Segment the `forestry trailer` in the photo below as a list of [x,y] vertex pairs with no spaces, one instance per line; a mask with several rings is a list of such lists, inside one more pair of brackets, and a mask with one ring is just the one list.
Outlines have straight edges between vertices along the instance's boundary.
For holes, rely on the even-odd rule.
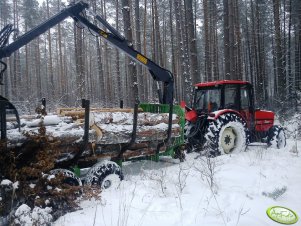
[[[78,185],[82,183],[99,185],[104,188],[109,188],[116,178],[122,179],[120,164],[124,160],[140,157],[150,157],[157,160],[160,155],[169,155],[183,159],[181,152],[181,147],[184,142],[184,112],[180,106],[173,106],[174,81],[172,73],[161,67],[133,48],[129,42],[100,16],[88,10],[88,3],[80,1],[71,5],[10,43],[8,38],[15,30],[12,25],[8,25],[0,31],[0,61],[2,68],[0,75],[0,84],[3,79],[3,74],[7,66],[1,59],[8,57],[17,50],[65,19],[70,17],[93,33],[119,49],[127,55],[147,68],[156,82],[162,82],[162,96],[160,84],[158,84],[159,104],[143,104],[135,103],[135,109],[119,109],[119,118],[113,115],[116,110],[104,109],[91,109],[89,100],[83,100],[82,109],[71,109],[72,113],[83,116],[77,124],[72,116],[67,117],[69,109],[63,109],[64,114],[60,116],[48,116],[37,118],[40,129],[34,128],[36,122],[32,122],[30,117],[25,118],[19,117],[17,109],[8,99],[0,96],[0,127],[1,131],[0,154],[10,151],[16,156],[14,164],[19,168],[29,165],[30,155],[36,155],[35,150],[40,150],[43,141],[48,141],[58,140],[56,147],[52,148],[61,151],[50,173],[54,174],[63,173],[74,184]],[[20,131],[20,119],[28,122],[22,123],[22,133],[16,128],[8,129],[10,115],[14,115]],[[103,136],[114,134],[116,138],[110,141]],[[97,21],[108,30],[106,31],[98,27],[94,21]],[[34,134],[34,139],[24,135],[24,132]],[[122,126],[110,125],[116,121],[122,122]],[[95,19],[89,20],[85,13],[92,15]],[[91,124],[91,114],[95,111],[93,119],[96,122]],[[69,170],[75,167],[77,174]],[[151,127],[156,131],[148,130],[147,126]],[[38,134],[42,134],[42,138],[36,136]],[[157,116],[150,115],[153,113],[158,114]],[[176,122],[176,127],[172,124]],[[84,126],[79,128],[79,124]],[[125,129],[127,134],[123,134]],[[0,178],[2,173],[0,168]]]
[[283,128],[274,124],[274,113],[270,111],[266,111],[254,108],[254,93],[252,85],[248,81],[226,80],[216,81],[196,84],[195,88],[193,104],[191,108],[186,106],[186,119],[185,134],[189,151],[196,150],[203,152],[208,155],[213,157],[222,154],[228,154],[239,151],[244,150],[247,144],[254,142],[262,142],[266,143],[270,146],[277,148],[283,148],[286,144],[286,140]]

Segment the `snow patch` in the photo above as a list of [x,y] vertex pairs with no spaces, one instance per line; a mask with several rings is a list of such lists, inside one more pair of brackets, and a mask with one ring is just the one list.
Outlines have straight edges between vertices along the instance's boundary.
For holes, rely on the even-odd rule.
[[50,224],[53,219],[51,215],[52,210],[49,206],[44,209],[39,207],[34,207],[33,211],[28,205],[24,204],[23,204],[16,210],[15,215],[14,223],[19,225],[26,226],[31,226],[35,225],[44,226],[50,225]]
[[9,186],[13,184],[10,180],[6,179],[2,180],[0,185],[7,186]]
[[58,192],[61,192],[63,190],[61,189],[56,187],[54,190]]
[[55,179],[55,175],[49,175],[47,178],[48,181],[52,181],[50,180]]
[[54,115],[49,115],[51,116],[46,116],[43,118],[37,119],[27,123],[27,126],[30,127],[38,127],[41,123],[46,126],[54,125],[58,125],[61,121],[61,120],[58,116]]
[[47,190],[52,190],[52,186],[47,185]]
[[[65,215],[55,221],[54,226],[108,225],[119,225],[121,221],[126,225],[135,225],[152,226],[156,225],[179,226],[185,225],[194,226],[204,225],[217,226],[254,225],[259,226],[274,225],[274,222],[270,220],[266,214],[266,209],[272,205],[285,206],[294,210],[297,214],[301,213],[301,200],[297,197],[301,197],[301,156],[290,153],[294,140],[288,140],[288,145],[283,150],[275,149],[264,146],[249,146],[246,151],[231,155],[222,155],[212,159],[218,165],[215,169],[214,179],[217,187],[214,197],[205,177],[197,169],[201,161],[206,164],[206,158],[200,157],[198,153],[187,154],[185,162],[181,163],[170,158],[160,158],[159,162],[144,161],[124,162],[123,167],[125,179],[117,190],[110,192],[101,192],[101,201],[89,200],[80,203],[82,209]],[[281,194],[276,200],[263,195],[263,193]],[[298,140],[298,147],[301,147],[301,142]],[[287,188],[285,192],[280,190],[285,187]],[[277,188],[279,192],[273,193]]]
[[18,189],[19,185],[19,181],[15,181],[17,182],[13,183],[13,187],[15,190]]

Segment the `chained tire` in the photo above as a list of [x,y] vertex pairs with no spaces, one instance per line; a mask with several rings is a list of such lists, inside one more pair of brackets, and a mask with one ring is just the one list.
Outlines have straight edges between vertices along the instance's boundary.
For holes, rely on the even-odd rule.
[[204,131],[203,131],[206,126],[201,120],[202,119],[199,119],[194,123],[187,121],[184,128],[184,132],[185,148],[187,153],[196,152],[201,152],[204,144]]
[[281,126],[274,126],[270,128],[268,134],[268,145],[271,147],[279,149],[284,148],[286,145],[286,139],[285,135],[284,130]]
[[185,139],[188,139],[193,137],[198,133],[199,127],[199,121],[195,122],[197,123],[191,123],[193,122],[186,121],[184,128],[184,135]]
[[85,179],[85,184],[90,185],[96,185],[100,187],[102,189],[107,189],[118,188],[120,183],[123,178],[123,175],[120,166],[114,162],[110,161],[103,161],[94,165],[88,172]]
[[210,121],[208,127],[207,132],[205,136],[206,141],[203,148],[205,149],[209,157],[214,157],[223,154],[228,154],[240,152],[245,150],[247,145],[249,142],[249,135],[246,122],[240,117],[236,114],[232,113],[227,113],[220,116],[214,121]]
[[193,137],[196,133],[198,131],[195,131],[196,127],[195,124],[192,123],[188,121],[186,121],[184,128],[184,132],[185,148],[187,153],[190,153],[194,151],[195,149],[194,145],[193,144]]
[[65,169],[55,169],[50,171],[50,174],[56,176],[60,174],[61,174],[65,177],[64,178],[62,182],[63,183],[73,186],[82,186],[82,183],[79,177],[75,175],[72,171]]

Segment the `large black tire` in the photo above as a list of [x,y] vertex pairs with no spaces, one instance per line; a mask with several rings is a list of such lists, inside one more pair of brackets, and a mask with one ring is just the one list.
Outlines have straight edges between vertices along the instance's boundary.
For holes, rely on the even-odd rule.
[[286,139],[285,135],[284,130],[281,126],[274,126],[270,128],[268,134],[268,145],[274,148],[280,149],[285,147],[286,145]]
[[203,135],[204,135],[207,123],[203,123],[208,121],[201,119],[200,118],[194,123],[187,121],[185,125],[184,130],[185,148],[187,153],[194,152],[194,151],[198,152],[202,152],[202,148],[204,144],[205,140]]
[[185,148],[188,154],[189,153],[194,152],[195,148],[193,144],[195,143],[193,139],[193,135],[194,137],[197,133],[196,129],[196,125],[195,124],[190,122],[191,121],[186,121],[184,128],[184,132]]
[[195,136],[198,132],[198,121],[195,123],[189,122],[191,121],[186,121],[184,128],[184,135],[185,139],[187,139]]
[[227,113],[220,116],[214,121],[210,121],[207,131],[205,135],[206,141],[204,147],[210,157],[214,157],[223,154],[229,154],[244,151],[246,147],[249,142],[249,135],[246,123],[242,118],[237,115],[233,113]]
[[72,186],[82,186],[82,183],[79,177],[76,176],[72,171],[65,169],[55,169],[50,171],[50,174],[55,176],[59,174],[61,174],[65,177],[64,178],[62,182],[63,183],[65,183]]
[[120,166],[114,162],[110,161],[103,161],[94,165],[88,172],[84,180],[85,184],[90,185],[97,185],[101,187],[101,189],[116,188],[118,187],[120,182],[123,178],[123,175]]

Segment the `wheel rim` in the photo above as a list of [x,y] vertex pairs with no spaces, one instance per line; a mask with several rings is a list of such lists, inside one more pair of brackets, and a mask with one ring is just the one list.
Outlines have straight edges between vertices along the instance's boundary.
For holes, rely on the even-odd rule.
[[103,183],[102,187],[105,189],[108,189],[110,186],[111,188],[112,182],[109,180],[105,180]]
[[234,148],[235,147],[236,135],[232,127],[228,127],[227,129],[226,127],[222,134],[221,139],[221,145],[223,149],[226,154],[230,153]]
[[119,185],[121,180],[120,179],[119,175],[115,174],[111,174],[107,176],[103,179],[103,180],[101,184],[101,188],[104,189],[114,189],[118,188]]

